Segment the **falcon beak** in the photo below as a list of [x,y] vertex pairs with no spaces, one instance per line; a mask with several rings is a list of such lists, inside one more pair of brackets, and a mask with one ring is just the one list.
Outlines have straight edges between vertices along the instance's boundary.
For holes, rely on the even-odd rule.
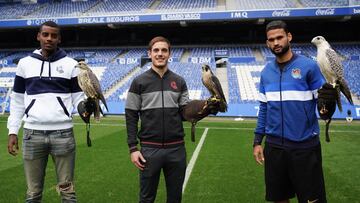
[[315,44],[316,37],[314,37],[311,42],[313,44]]

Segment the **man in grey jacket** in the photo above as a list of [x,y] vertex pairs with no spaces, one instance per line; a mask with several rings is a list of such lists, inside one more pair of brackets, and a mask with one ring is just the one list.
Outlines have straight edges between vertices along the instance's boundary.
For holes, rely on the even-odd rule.
[[[182,185],[185,177],[186,163],[186,153],[184,145],[184,131],[182,123],[182,117],[180,113],[180,107],[186,105],[189,100],[187,87],[183,78],[168,69],[167,62],[170,56],[170,43],[165,37],[155,37],[150,41],[148,49],[148,54],[152,61],[152,68],[135,78],[130,87],[125,108],[129,150],[131,154],[131,160],[136,167],[140,169],[140,202],[154,202],[160,175],[161,169],[164,170],[167,192],[167,201],[172,203],[181,202],[182,190]],[[141,119],[141,129],[139,133],[141,149],[141,152],[137,148],[137,139],[139,114]]]

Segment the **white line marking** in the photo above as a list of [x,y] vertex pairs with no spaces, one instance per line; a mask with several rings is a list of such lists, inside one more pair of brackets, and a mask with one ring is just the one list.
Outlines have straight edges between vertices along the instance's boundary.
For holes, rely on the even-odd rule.
[[201,138],[194,152],[193,153],[192,157],[188,165],[186,170],[185,179],[183,185],[183,189],[182,193],[184,193],[187,183],[189,179],[194,166],[200,151],[207,135],[208,129],[209,128],[205,128],[205,130],[201,137]]

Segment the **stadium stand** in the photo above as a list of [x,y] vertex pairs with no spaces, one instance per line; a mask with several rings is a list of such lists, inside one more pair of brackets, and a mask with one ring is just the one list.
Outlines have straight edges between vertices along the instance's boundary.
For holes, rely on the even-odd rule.
[[139,58],[143,56],[147,56],[147,50],[144,48],[134,48],[129,50],[127,51],[129,52],[127,52],[121,57],[126,58]]
[[355,93],[359,98],[360,94],[360,62],[358,59],[357,61],[353,60],[344,63],[345,67],[344,75],[348,82],[349,86],[353,93]]
[[79,16],[81,15],[92,7],[98,3],[99,2],[95,0],[81,1],[72,2],[71,0],[64,0],[60,2],[58,2],[46,3],[42,5],[40,3],[41,9],[38,10],[28,15],[27,17],[40,17],[38,16],[45,17],[62,17]]
[[[178,12],[197,11],[212,11],[217,10],[218,2],[217,0],[194,0],[190,1],[184,0],[162,0],[158,1],[154,0],[124,0],[120,1],[116,0],[92,0],[82,1],[62,0],[52,1],[54,0],[42,1],[42,3],[32,3],[25,1],[27,3],[0,3],[0,19],[40,18],[59,17],[93,16],[103,16],[123,14],[136,14],[150,12],[164,13],[174,11]],[[226,0],[223,7],[218,7],[224,10],[252,10],[275,9],[310,7],[336,7],[360,5],[360,0],[326,0],[322,1],[302,0],[259,0],[255,1],[249,0]]]
[[128,78],[128,80],[119,88],[112,94],[107,98],[106,97],[107,101],[114,102],[125,101],[127,97],[127,93],[133,79],[137,76],[144,72],[150,68],[150,64],[149,63],[145,65],[144,65],[139,72],[135,73],[132,77]]
[[332,7],[347,6],[349,5],[349,1],[347,0],[324,0],[320,1],[306,0],[299,0],[300,3],[305,7]]
[[211,10],[215,10],[217,5],[217,1],[215,0],[194,0],[190,1],[186,0],[162,0],[156,9],[163,12],[174,10],[179,11],[190,11],[194,10],[199,11],[205,10],[207,11]]
[[288,8],[297,8],[296,4],[294,0],[259,0],[255,1],[249,0],[228,0],[226,1],[227,5],[227,8],[230,8],[242,10],[250,10],[269,9]]
[[356,5],[360,5],[360,0],[349,0],[349,5],[353,6]]
[[120,0],[122,1],[114,0],[109,0],[105,1],[101,1],[95,6],[86,13],[86,15],[107,15],[123,13],[128,13],[132,14],[135,13],[139,13],[146,12],[144,11],[150,7],[150,5],[155,1],[153,0]]
[[239,87],[239,83],[238,78],[236,73],[236,69],[228,65],[227,67],[229,90],[229,99],[228,103],[241,103],[242,98],[240,94]]
[[47,6],[43,4],[24,4],[18,3],[6,4],[2,3],[1,5],[0,3],[0,19],[14,19],[21,18],[27,16],[35,11],[40,9],[41,8]]
[[2,52],[4,53],[4,57],[2,58],[0,58],[2,61],[6,61],[6,65],[9,66],[14,66],[17,62],[20,59],[30,54],[32,52],[30,51],[11,51],[7,52]]
[[109,65],[108,65],[104,71],[104,73],[102,76],[101,83],[101,87],[103,91],[106,91],[113,85],[118,81],[122,79],[125,76],[133,69],[137,66],[139,65],[137,64],[127,65],[111,64]]

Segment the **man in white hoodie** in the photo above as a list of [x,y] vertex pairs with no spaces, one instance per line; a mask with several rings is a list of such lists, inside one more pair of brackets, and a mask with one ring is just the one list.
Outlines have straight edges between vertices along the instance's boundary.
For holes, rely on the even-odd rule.
[[26,202],[41,202],[45,173],[49,154],[54,162],[58,182],[56,187],[57,191],[61,194],[62,202],[76,202],[76,196],[74,188],[75,142],[73,131],[72,115],[73,109],[84,99],[84,95],[77,83],[77,70],[75,66],[77,63],[74,59],[67,57],[65,51],[57,47],[61,40],[60,28],[57,24],[51,21],[47,21],[41,25],[37,36],[41,49],[37,49],[29,56],[22,58],[18,64],[13,91],[11,97],[10,113],[7,126],[9,131],[8,148],[8,152],[12,155],[16,156],[18,149],[18,140],[17,136],[23,120],[24,121],[23,140],[23,151],[24,167],[27,185]]

